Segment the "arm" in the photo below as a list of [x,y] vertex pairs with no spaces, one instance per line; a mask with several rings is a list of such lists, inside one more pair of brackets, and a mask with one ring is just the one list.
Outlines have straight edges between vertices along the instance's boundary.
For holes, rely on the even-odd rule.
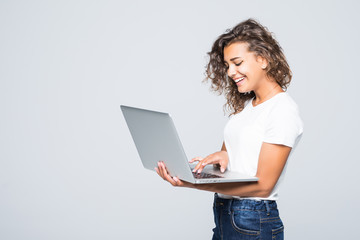
[[278,180],[285,165],[291,150],[291,148],[286,146],[266,143],[263,143],[260,152],[257,174],[255,175],[260,179],[256,182],[227,183],[213,184],[193,184],[179,180],[178,178],[168,175],[165,166],[161,162],[157,170],[158,174],[163,177],[163,179],[170,182],[174,186],[180,186],[194,188],[207,191],[216,192],[228,195],[247,197],[268,197]]
[[236,196],[249,197],[268,197],[272,191],[278,180],[285,165],[291,150],[291,148],[283,145],[279,145],[266,143],[263,143],[261,149],[259,159],[258,168],[256,176],[259,178],[258,182],[229,183],[217,184],[206,184],[202,185],[200,184],[193,186],[197,189],[220,193],[228,195]]

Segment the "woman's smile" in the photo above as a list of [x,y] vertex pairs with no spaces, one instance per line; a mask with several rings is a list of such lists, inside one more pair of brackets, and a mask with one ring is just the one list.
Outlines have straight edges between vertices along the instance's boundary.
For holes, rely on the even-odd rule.
[[244,82],[245,77],[241,77],[233,79],[235,82],[237,86],[241,86]]

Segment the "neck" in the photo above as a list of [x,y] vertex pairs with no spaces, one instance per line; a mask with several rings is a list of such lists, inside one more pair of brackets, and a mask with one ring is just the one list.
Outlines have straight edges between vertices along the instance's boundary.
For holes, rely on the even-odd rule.
[[254,105],[257,105],[269,99],[274,96],[278,93],[283,92],[282,88],[280,86],[277,82],[273,81],[269,82],[267,83],[269,84],[264,84],[261,89],[254,91],[255,94]]

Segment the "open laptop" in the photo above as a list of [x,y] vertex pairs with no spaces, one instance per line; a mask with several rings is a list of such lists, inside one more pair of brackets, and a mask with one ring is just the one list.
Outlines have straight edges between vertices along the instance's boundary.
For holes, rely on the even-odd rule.
[[147,169],[155,171],[158,162],[163,160],[171,176],[177,176],[179,179],[196,184],[209,183],[234,182],[257,181],[257,177],[250,176],[239,173],[226,170],[225,173],[221,173],[219,169],[215,168],[211,165],[206,166],[200,174],[192,172],[192,167],[195,167],[195,164],[190,165],[187,158],[171,117],[168,113],[154,111],[127,106],[122,105],[120,106],[131,134],[144,167]]

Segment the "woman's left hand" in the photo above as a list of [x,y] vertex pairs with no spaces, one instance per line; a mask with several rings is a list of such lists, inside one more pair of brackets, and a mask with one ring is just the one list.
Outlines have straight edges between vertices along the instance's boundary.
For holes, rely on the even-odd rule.
[[188,182],[180,180],[179,178],[170,176],[168,172],[164,163],[165,162],[160,161],[159,163],[158,161],[158,167],[156,168],[155,169],[159,176],[163,178],[164,180],[169,182],[171,185],[181,187],[186,187],[193,188],[194,186],[194,185]]

